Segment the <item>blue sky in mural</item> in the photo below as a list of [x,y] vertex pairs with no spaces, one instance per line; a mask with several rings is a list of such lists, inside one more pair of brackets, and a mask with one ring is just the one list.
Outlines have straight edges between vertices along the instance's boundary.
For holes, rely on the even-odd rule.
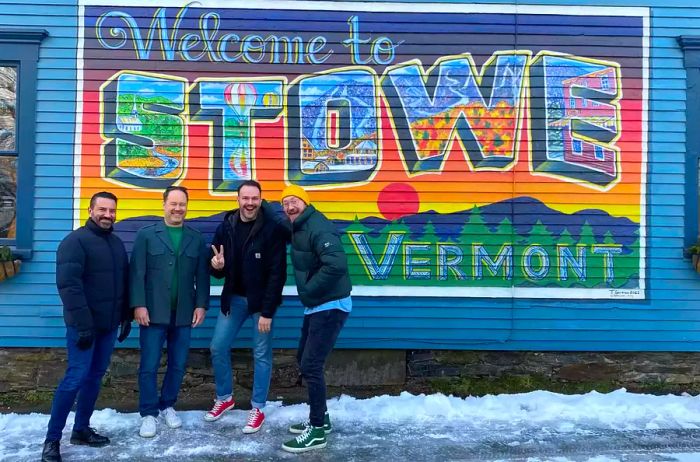
[[302,107],[302,128],[304,136],[316,150],[327,149],[326,105],[320,102],[329,98],[335,101],[344,101],[349,105],[351,118],[351,135],[353,139],[361,138],[377,132],[377,113],[376,88],[373,74],[354,71],[333,74],[303,80],[300,84],[302,95],[299,102]]
[[174,104],[180,105],[184,105],[184,82],[179,80],[168,80],[155,78],[147,76],[131,74],[124,74],[119,77],[119,90],[120,94],[135,94],[145,98],[157,96],[161,96],[166,98]]

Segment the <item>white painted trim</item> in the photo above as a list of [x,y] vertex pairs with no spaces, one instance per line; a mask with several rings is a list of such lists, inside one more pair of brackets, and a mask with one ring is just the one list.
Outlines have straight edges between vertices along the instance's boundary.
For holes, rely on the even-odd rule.
[[[636,300],[645,298],[643,289],[622,289],[552,288],[530,287],[525,288],[517,287],[512,288],[474,287],[400,286],[354,286],[352,292],[353,296],[393,297],[397,296],[408,297],[423,297],[434,298],[438,297],[451,298],[515,298],[522,299],[529,298],[546,300],[551,299],[601,299]],[[283,296],[298,296],[297,290],[295,286],[284,286]],[[221,296],[223,286],[211,286],[210,295],[215,296]]]
[[84,76],[84,43],[85,39],[84,30],[84,7],[81,2],[78,8],[78,29],[76,61],[76,111],[73,162],[73,230],[81,226],[80,213],[80,209],[81,159],[83,154],[81,142],[83,119],[84,115],[83,110]]
[[[572,5],[522,5],[518,4],[434,3],[390,2],[345,2],[323,1],[297,1],[293,0],[267,1],[256,2],[254,6],[249,0],[202,0],[192,3],[193,8],[276,10],[350,11],[413,13],[478,13],[531,14],[640,16],[647,14],[649,9],[645,7],[580,6]],[[160,0],[146,3],[142,0],[80,0],[80,6],[112,6],[116,8],[131,7],[182,7],[187,4],[181,0]]]
[[650,51],[650,22],[649,11],[648,8],[646,12],[643,16],[642,73],[642,83],[643,87],[642,96],[642,138],[641,142],[642,150],[641,156],[640,189],[640,218],[639,245],[641,250],[639,256],[640,262],[639,285],[643,293],[645,292],[646,272],[646,258],[648,251],[646,244],[647,216],[647,189],[648,185],[647,181],[648,167],[648,134],[649,126],[648,122],[649,102],[649,81],[650,73],[649,69]]

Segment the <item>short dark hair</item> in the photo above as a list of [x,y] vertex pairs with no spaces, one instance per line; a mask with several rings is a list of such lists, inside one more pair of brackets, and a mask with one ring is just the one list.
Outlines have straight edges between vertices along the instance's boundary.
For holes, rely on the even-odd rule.
[[189,200],[188,189],[182,186],[169,186],[164,190],[163,195],[163,202],[167,201],[168,195],[173,191],[180,191],[184,193],[186,197],[187,200]]
[[117,198],[113,193],[106,191],[101,191],[96,193],[91,197],[89,207],[92,208],[94,207],[95,203],[98,198],[103,198],[110,199],[117,203]]
[[260,183],[254,180],[246,180],[239,185],[237,189],[237,193],[240,193],[241,189],[246,186],[250,186],[255,187],[262,193],[262,189]]

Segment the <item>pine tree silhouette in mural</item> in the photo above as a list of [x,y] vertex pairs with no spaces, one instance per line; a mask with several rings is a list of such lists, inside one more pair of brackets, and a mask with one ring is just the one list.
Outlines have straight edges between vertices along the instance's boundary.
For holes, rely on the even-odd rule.
[[[627,251],[628,253],[624,255],[623,262],[628,262],[620,269],[622,270],[615,273],[623,276],[622,280],[635,287],[637,287],[640,276],[639,270],[640,266],[640,242],[638,232],[635,231],[636,238],[628,247],[623,247],[623,252]],[[618,286],[623,286],[623,284],[619,284]]]
[[481,210],[475,206],[471,210],[468,219],[462,228],[458,240],[459,243],[470,249],[473,244],[478,243],[484,244],[490,232],[481,214]]
[[356,215],[352,223],[348,225],[343,229],[343,233],[341,237],[341,241],[345,246],[346,250],[351,250],[353,245],[348,235],[350,233],[362,233],[369,234],[372,230],[372,229],[364,225]]
[[428,220],[424,227],[421,241],[429,242],[434,243],[438,242],[439,240],[436,229],[434,225],[431,220]]
[[357,249],[350,238],[350,233],[358,233],[363,234],[369,241],[369,234],[372,229],[362,224],[357,215],[356,215],[352,223],[345,227],[341,236],[341,242],[343,245],[348,256],[348,262],[350,275],[353,282],[359,282],[366,283],[370,280],[366,276],[363,263]]
[[[539,286],[556,285],[556,275],[554,266],[556,263],[556,240],[554,236],[542,221],[538,219],[524,238],[518,242],[523,246],[519,248],[519,255],[523,255],[527,252],[532,252],[534,248],[538,250],[530,258],[530,267],[537,272],[541,270],[545,272],[540,278],[528,277],[522,268],[522,265],[518,265],[523,277],[528,283],[523,285],[530,285],[534,284]],[[524,258],[519,258],[519,263],[523,263]],[[548,266],[548,270],[542,270]]]
[[[560,269],[559,264],[558,251],[557,254],[553,254],[551,259],[553,280],[557,280],[560,287],[570,287],[577,282],[576,278],[572,277],[559,281],[557,276],[558,276]],[[576,244],[577,242],[567,228],[565,228],[560,235],[557,241],[558,246],[565,247],[571,250],[574,255],[576,255]]]
[[[445,250],[454,255],[463,252],[458,268],[466,274],[466,279],[449,277],[438,285],[455,286],[577,287],[582,288],[638,287],[640,240],[635,229],[635,240],[630,243],[630,236],[616,235],[614,229],[605,229],[604,233],[596,235],[594,227],[586,220],[579,228],[574,222],[556,234],[539,218],[529,229],[522,228],[519,234],[510,217],[504,218],[493,228],[486,223],[483,209],[475,205],[469,211],[453,215],[465,220],[457,234],[440,234],[437,224],[429,218],[423,226],[408,226],[403,219],[388,221],[379,229],[367,226],[357,217],[344,227],[341,241],[348,251],[351,274],[359,284],[384,285],[430,285],[436,281],[406,279],[404,272],[406,263],[405,244],[428,245],[427,249],[417,249],[415,255],[430,258],[431,265],[440,263],[439,246],[455,245],[458,249]],[[393,261],[385,278],[372,279],[367,277],[366,266],[370,264],[383,265],[392,232],[395,244],[400,241],[400,247],[394,246]],[[358,255],[359,248],[350,238],[350,234],[362,234],[367,245],[363,247],[366,255]],[[503,261],[513,266],[511,279],[506,277]],[[613,248],[619,253],[594,251],[595,246]],[[483,246],[480,256],[475,258],[475,245]],[[480,266],[481,278],[476,278],[475,264]],[[508,250],[505,246],[512,246],[512,256],[507,255]],[[615,278],[609,281],[611,273]],[[403,236],[397,240],[396,234]],[[612,264],[612,272],[607,264]]]
[[597,242],[592,226],[586,220],[582,226],[579,238],[577,242],[578,246],[584,247],[586,266],[586,276],[585,281],[577,280],[578,284],[588,288],[599,286],[604,282],[603,275],[603,270],[602,259],[596,259],[592,258],[592,246],[598,243]]
[[573,246],[576,242],[569,231],[568,232],[568,228],[565,228],[560,235],[558,239],[557,244],[562,245]]

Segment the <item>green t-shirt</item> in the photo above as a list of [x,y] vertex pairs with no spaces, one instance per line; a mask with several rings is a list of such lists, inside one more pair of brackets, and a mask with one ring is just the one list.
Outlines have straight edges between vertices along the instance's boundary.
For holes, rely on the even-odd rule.
[[176,256],[175,261],[175,265],[173,271],[173,275],[170,288],[171,310],[177,310],[178,294],[179,266],[178,267],[179,257],[179,250],[182,239],[183,231],[183,226],[175,227],[166,225],[166,226],[171,243]]

